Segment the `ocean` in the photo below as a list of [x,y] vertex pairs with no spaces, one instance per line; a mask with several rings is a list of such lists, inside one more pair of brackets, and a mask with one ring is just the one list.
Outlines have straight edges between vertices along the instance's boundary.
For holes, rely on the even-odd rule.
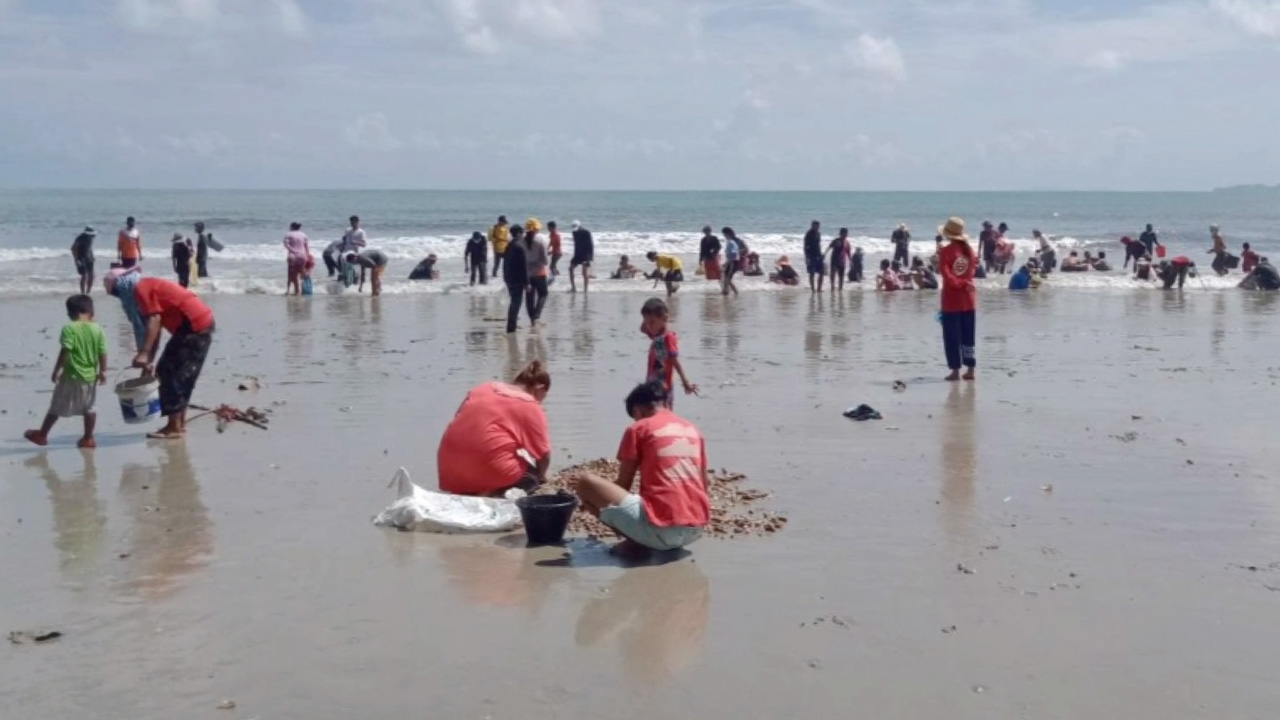
[[[1146,223],[1152,223],[1174,255],[1185,254],[1207,266],[1208,225],[1220,224],[1234,253],[1246,241],[1261,253],[1280,252],[1275,223],[1278,194],[1234,192],[1170,193],[1061,192],[708,192],[514,191],[0,190],[0,294],[64,293],[75,288],[75,276],[67,249],[84,224],[95,226],[101,269],[114,255],[114,237],[126,216],[135,215],[144,234],[144,251],[152,258],[143,264],[153,274],[173,276],[167,260],[169,239],[175,231],[190,235],[194,221],[202,221],[227,248],[210,256],[212,280],[201,284],[201,292],[245,294],[284,292],[284,252],[280,242],[291,221],[302,222],[316,253],[343,233],[348,215],[360,214],[371,244],[390,255],[385,293],[498,292],[497,286],[467,290],[463,278],[462,247],[472,231],[486,231],[500,213],[515,222],[533,216],[567,225],[577,218],[593,231],[597,244],[596,275],[606,277],[624,253],[644,269],[644,252],[657,250],[694,258],[702,225],[731,226],[760,254],[766,267],[780,254],[800,255],[801,238],[811,219],[822,220],[825,236],[847,226],[872,263],[890,254],[889,234],[905,221],[914,234],[913,254],[930,255],[935,228],[951,215],[965,217],[975,237],[983,220],[1008,223],[1022,259],[1030,254],[1032,229],[1040,229],[1058,244],[1060,256],[1073,249],[1105,250],[1117,266],[1124,260],[1119,238],[1137,235]],[[1152,288],[1119,272],[1054,276],[1052,287],[1126,291]],[[408,283],[408,272],[430,252],[439,256],[440,282]],[[598,282],[594,291],[646,290],[648,282]],[[1233,287],[1239,278],[1203,277],[1196,287],[1219,290]],[[688,291],[711,291],[712,283],[688,282]],[[745,282],[744,289],[764,289],[764,282]],[[997,289],[1002,282],[993,278],[983,286]]]

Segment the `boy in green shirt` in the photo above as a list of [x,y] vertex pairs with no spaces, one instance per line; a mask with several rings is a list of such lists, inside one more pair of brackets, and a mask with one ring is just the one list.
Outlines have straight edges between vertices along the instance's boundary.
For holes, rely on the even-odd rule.
[[27,440],[39,446],[47,445],[49,433],[58,419],[79,415],[84,417],[84,435],[76,445],[81,448],[95,448],[96,444],[93,434],[96,422],[96,387],[106,382],[107,357],[105,334],[94,321],[94,305],[90,296],[81,294],[70,297],[65,304],[71,322],[62,328],[60,340],[61,350],[51,377],[55,387],[50,407],[40,430],[29,430],[23,435]]

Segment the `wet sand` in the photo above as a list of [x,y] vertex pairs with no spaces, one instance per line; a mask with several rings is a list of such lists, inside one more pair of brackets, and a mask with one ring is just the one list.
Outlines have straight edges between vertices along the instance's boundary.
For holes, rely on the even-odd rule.
[[[707,434],[712,465],[745,473],[791,521],[776,537],[698,542],[690,556],[662,566],[624,569],[598,547],[524,549],[522,536],[445,537],[384,531],[368,522],[393,496],[385,484],[399,464],[432,487],[436,441],[467,388],[539,356],[549,358],[555,384],[547,403],[558,465],[612,454],[626,421],[621,398],[643,371],[645,341],[638,331],[641,294],[566,295],[553,290],[541,332],[505,338],[499,298],[442,295],[398,298],[213,296],[220,331],[195,401],[273,408],[270,432],[198,421],[184,445],[149,442],[119,420],[109,391],[100,393],[100,449],[88,454],[73,448],[79,421],[61,420],[46,451],[20,441],[44,412],[62,305],[45,299],[7,299],[0,310],[7,341],[0,346],[0,630],[59,629],[61,640],[0,648],[0,717],[18,719],[215,717],[336,719],[407,716],[458,718],[835,717],[1066,718],[1264,718],[1280,706],[1274,659],[1280,638],[1280,499],[1270,450],[1277,382],[1276,296],[1229,293],[983,293],[977,384],[944,384],[934,295],[811,297],[808,292],[679,297],[672,303],[686,366],[706,397],[676,402]],[[129,336],[121,312],[97,295],[117,365]],[[881,422],[853,423],[839,413],[863,401],[885,413]],[[240,374],[260,377],[260,392],[237,392]]]

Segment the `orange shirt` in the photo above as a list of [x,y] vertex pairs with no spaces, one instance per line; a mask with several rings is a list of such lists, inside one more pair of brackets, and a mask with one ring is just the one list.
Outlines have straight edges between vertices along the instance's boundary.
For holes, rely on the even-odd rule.
[[638,462],[640,485],[638,493],[650,522],[659,527],[704,527],[709,521],[709,499],[703,479],[707,465],[704,438],[692,423],[664,409],[652,416],[633,423],[624,433],[618,453],[618,460]]
[[194,293],[174,282],[157,278],[143,278],[136,284],[135,295],[139,309],[143,316],[160,315],[163,327],[170,333],[176,333],[185,321],[190,323],[192,331],[199,333],[211,329],[215,323],[212,311]]
[[550,252],[552,256],[558,256],[562,254],[562,238],[558,230],[552,230],[549,235],[550,240],[549,245]]
[[141,233],[136,228],[131,231],[127,229],[121,229],[118,235],[118,248],[119,254],[122,259],[128,259],[137,260],[141,258]]
[[484,495],[512,486],[529,469],[527,464],[516,452],[523,449],[536,459],[547,457],[552,452],[546,415],[536,399],[519,388],[505,383],[492,382],[478,386],[470,391],[442,437],[437,456],[439,489],[444,492],[467,495]]

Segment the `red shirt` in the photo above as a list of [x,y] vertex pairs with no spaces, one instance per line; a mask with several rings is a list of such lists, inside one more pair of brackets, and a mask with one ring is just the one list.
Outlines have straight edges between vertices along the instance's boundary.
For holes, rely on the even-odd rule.
[[973,249],[967,242],[952,240],[939,252],[939,266],[942,277],[941,308],[942,312],[968,312],[976,310],[976,290],[973,282],[977,264],[977,258]]
[[1251,272],[1256,266],[1259,260],[1259,255],[1252,250],[1241,252],[1242,270],[1245,273]]
[[524,450],[537,460],[549,456],[551,449],[547,419],[541,406],[534,397],[515,386],[491,381],[471,390],[444,433],[439,446],[437,458],[439,488],[445,492],[467,495],[484,495],[512,486],[529,468],[527,462],[517,455],[517,451]]
[[201,301],[197,295],[174,282],[157,278],[145,278],[138,281],[135,291],[135,296],[142,315],[147,316],[160,315],[163,327],[170,333],[176,333],[181,327],[184,321],[189,322],[192,331],[199,333],[210,330],[214,324],[214,316],[210,308]]
[[638,463],[640,483],[639,496],[649,520],[658,527],[705,527],[709,520],[709,500],[704,480],[707,463],[704,438],[693,424],[664,409],[652,416],[635,422],[624,433],[618,452],[618,460]]
[[552,256],[557,256],[562,254],[562,237],[558,230],[552,230],[549,235],[549,249]]

